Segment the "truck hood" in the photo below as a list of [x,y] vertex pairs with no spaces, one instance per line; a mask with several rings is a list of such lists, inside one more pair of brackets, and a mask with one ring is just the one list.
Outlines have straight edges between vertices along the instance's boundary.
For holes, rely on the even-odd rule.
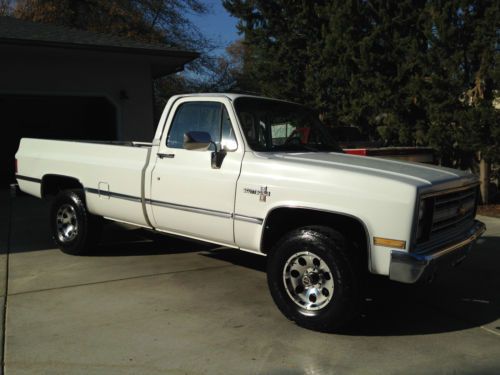
[[272,159],[281,160],[285,162],[305,164],[311,167],[318,167],[338,169],[358,173],[370,174],[401,181],[417,186],[439,185],[461,180],[463,185],[477,181],[476,177],[470,172],[419,163],[405,162],[372,157],[360,156],[337,153],[276,153],[269,155],[265,155]]

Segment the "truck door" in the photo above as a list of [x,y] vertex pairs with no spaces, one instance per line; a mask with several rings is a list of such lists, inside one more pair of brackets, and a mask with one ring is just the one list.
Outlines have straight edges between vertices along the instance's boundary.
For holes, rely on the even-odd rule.
[[[233,217],[236,185],[244,152],[239,132],[235,133],[235,119],[228,99],[220,98],[213,99],[205,98],[185,98],[177,101],[170,112],[167,122],[169,129],[163,134],[155,166],[152,173],[150,201],[156,227],[162,230],[230,245],[234,244]],[[184,148],[185,138],[189,132],[208,133],[214,144],[204,150],[192,150]],[[213,165],[212,158],[216,148],[226,150],[219,167]]]

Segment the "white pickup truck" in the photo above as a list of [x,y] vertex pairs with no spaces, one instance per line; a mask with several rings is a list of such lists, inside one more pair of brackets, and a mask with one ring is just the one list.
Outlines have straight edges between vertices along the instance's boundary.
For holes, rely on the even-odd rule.
[[478,194],[478,179],[470,173],[421,164],[344,154],[311,110],[297,104],[265,98],[232,94],[200,94],[173,96],[166,105],[152,143],[116,143],[22,139],[17,155],[17,180],[21,191],[41,198],[54,197],[50,220],[55,242],[64,252],[83,254],[97,239],[102,218],[128,223],[158,231],[206,241],[238,249],[268,256],[268,283],[273,299],[285,316],[305,327],[318,330],[334,330],[343,327],[356,313],[364,273],[384,275],[395,281],[411,283],[430,278],[441,265],[454,265],[462,260],[475,241],[485,230],[485,225],[475,219]]

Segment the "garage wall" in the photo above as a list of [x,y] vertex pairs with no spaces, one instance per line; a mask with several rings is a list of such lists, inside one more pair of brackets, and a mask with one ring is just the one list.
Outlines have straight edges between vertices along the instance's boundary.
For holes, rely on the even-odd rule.
[[57,139],[111,140],[116,139],[116,108],[108,99],[101,97],[52,96],[0,95],[0,124],[2,129],[9,129],[2,134],[2,147],[0,147],[0,163],[3,167],[0,171],[0,189],[14,182],[14,157],[22,137]]
[[115,105],[117,110],[117,129],[116,140],[129,140],[150,141],[154,135],[152,85],[151,69],[149,62],[132,55],[80,50],[66,50],[59,48],[12,46],[3,44],[0,48],[0,94],[78,96],[105,97]]

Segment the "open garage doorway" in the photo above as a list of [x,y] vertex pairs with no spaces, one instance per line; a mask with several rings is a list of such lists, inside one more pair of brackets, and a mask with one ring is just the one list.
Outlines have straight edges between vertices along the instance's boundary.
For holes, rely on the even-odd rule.
[[19,95],[0,95],[0,123],[3,135],[3,144],[0,150],[0,162],[2,166],[0,173],[0,188],[5,187],[10,183],[14,182],[14,156],[18,148],[20,139],[26,137],[54,139],[117,140],[117,115],[115,106],[107,99],[103,97],[49,96]]

